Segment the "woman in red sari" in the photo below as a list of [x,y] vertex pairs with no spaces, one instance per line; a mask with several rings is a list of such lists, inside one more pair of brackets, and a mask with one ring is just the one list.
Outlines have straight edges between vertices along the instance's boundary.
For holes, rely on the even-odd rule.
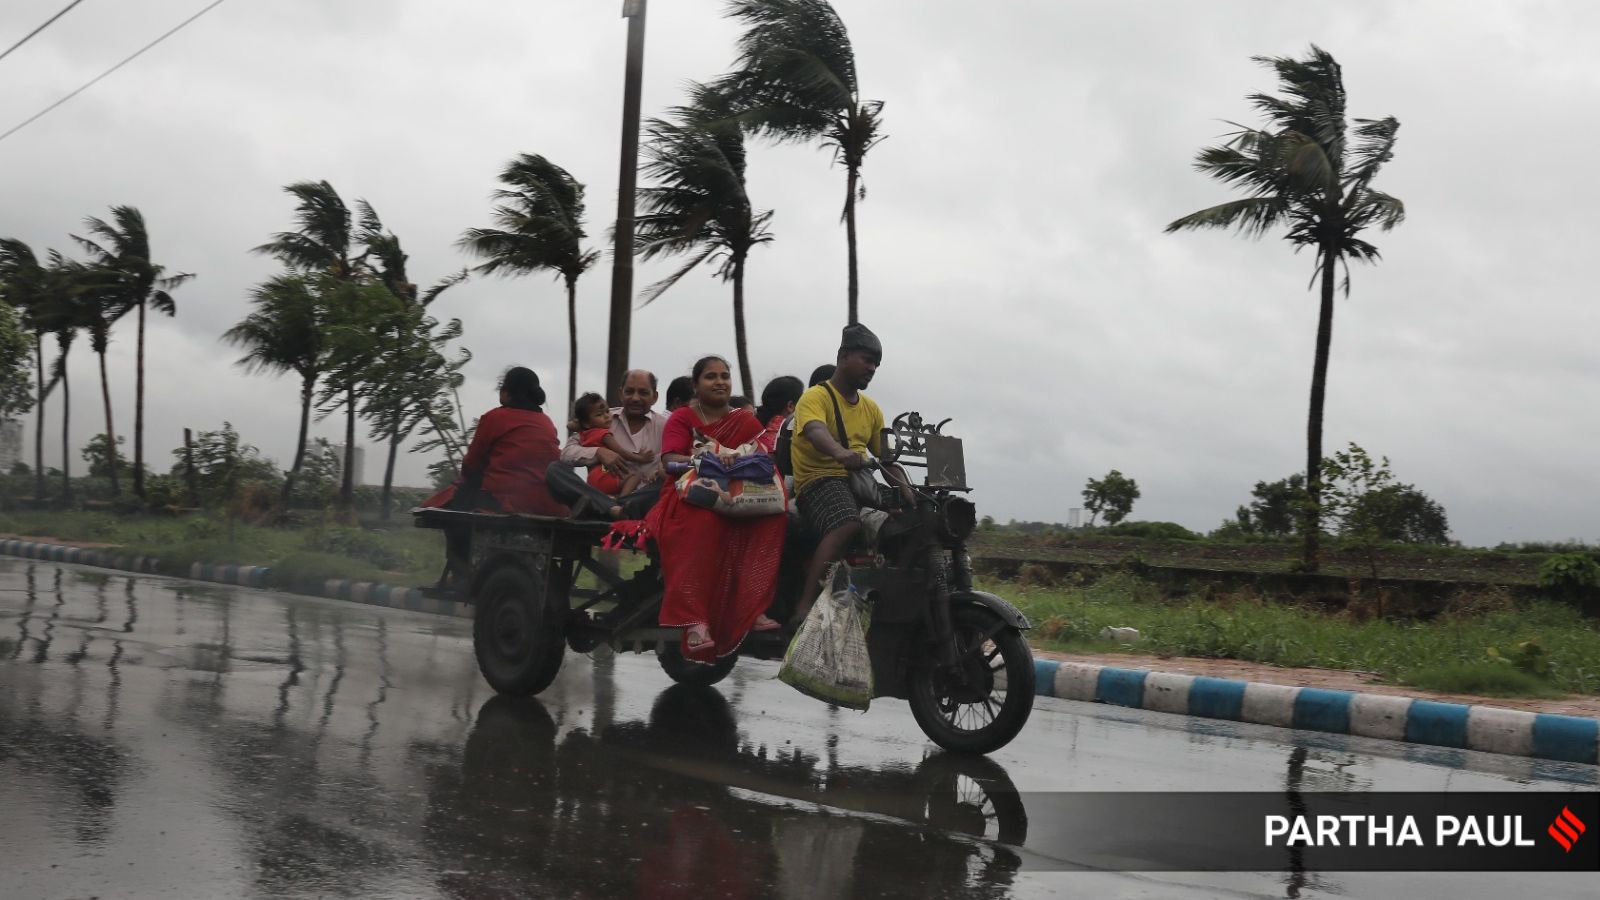
[[[665,590],[659,621],[665,627],[684,627],[682,648],[685,658],[705,663],[735,652],[749,630],[775,630],[780,624],[763,614],[773,598],[788,518],[780,515],[735,519],[683,501],[671,480],[666,481],[661,502],[652,509],[647,526],[661,553]],[[717,356],[698,360],[693,370],[694,399],[673,412],[664,427],[661,450],[664,463],[689,461],[697,433],[730,449],[755,440],[765,429],[750,411],[730,409],[731,375],[726,361]]]

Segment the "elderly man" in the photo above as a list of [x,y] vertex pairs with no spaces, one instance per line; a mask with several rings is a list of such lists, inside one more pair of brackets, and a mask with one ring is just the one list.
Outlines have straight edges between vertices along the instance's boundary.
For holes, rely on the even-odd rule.
[[[658,397],[656,375],[637,368],[626,373],[621,393],[621,406],[612,409],[611,434],[622,448],[650,456],[650,462],[632,463],[606,447],[583,447],[578,435],[571,435],[561,453],[560,461],[551,465],[547,473],[547,486],[558,499],[579,507],[578,515],[585,509],[611,517],[641,518],[658,499],[662,469],[659,457],[665,417],[653,409]],[[575,470],[597,464],[623,479],[636,472],[641,478],[641,486],[633,493],[620,498],[611,498],[590,486]]]
[[[808,570],[806,585],[792,617],[795,623],[805,618],[828,566],[840,559],[862,528],[861,504],[850,488],[849,473],[867,467],[866,452],[882,458],[885,420],[877,404],[861,391],[869,385],[882,359],[882,345],[876,335],[860,323],[845,327],[832,375],[808,389],[796,405],[791,453],[798,509],[808,528],[821,538]],[[876,509],[915,505],[915,498],[898,467],[885,466],[883,471],[896,490],[878,486]]]

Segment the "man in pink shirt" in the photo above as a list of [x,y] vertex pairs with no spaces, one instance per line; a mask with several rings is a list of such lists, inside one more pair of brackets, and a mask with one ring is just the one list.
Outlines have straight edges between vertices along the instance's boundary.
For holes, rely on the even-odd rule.
[[[546,480],[551,492],[571,505],[582,496],[590,510],[601,515],[613,505],[622,506],[623,518],[641,518],[659,497],[662,469],[659,457],[665,417],[652,409],[659,398],[656,375],[637,368],[626,373],[621,393],[621,407],[613,408],[611,432],[620,446],[638,453],[651,454],[651,461],[643,463],[629,462],[605,447],[583,447],[579,435],[570,436],[562,450],[560,460],[549,467]],[[588,485],[575,469],[596,464],[624,479],[637,471],[641,478],[640,486],[634,493],[613,500]]]

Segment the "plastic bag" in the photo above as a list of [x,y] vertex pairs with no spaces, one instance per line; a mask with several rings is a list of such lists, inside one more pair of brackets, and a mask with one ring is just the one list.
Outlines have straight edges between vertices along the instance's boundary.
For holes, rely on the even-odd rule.
[[808,696],[852,709],[867,710],[874,692],[871,662],[867,645],[869,613],[866,603],[851,586],[848,567],[841,563],[834,566],[829,578],[830,588],[823,591],[788,647],[779,674],[780,679]]

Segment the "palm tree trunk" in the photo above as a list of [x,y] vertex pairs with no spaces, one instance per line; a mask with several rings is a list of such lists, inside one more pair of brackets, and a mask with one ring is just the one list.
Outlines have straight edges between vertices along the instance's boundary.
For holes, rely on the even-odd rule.
[[63,392],[62,450],[63,456],[62,467],[63,503],[70,503],[71,499],[69,441],[70,409],[70,388],[67,373],[67,352],[63,349],[60,360],[61,366],[61,385]]
[[1336,258],[1332,249],[1324,245],[1321,249],[1321,295],[1307,431],[1307,469],[1306,484],[1308,505],[1305,518],[1303,555],[1301,565],[1303,571],[1316,572],[1320,563],[1320,515],[1322,438],[1326,377],[1330,351],[1334,304]]
[[112,406],[109,394],[109,387],[104,349],[96,352],[99,358],[99,365],[106,422],[107,459],[110,467],[110,473],[112,496],[117,498],[120,494],[120,483],[117,470],[118,464]]
[[340,493],[340,506],[346,511],[353,511],[354,507],[353,487],[354,439],[355,439],[356,407],[353,384],[348,384],[346,400],[347,410],[346,443]]
[[392,489],[394,471],[396,465],[397,451],[402,439],[398,421],[397,421],[390,436],[389,449],[381,496],[381,519],[388,522],[391,517]]
[[858,323],[858,305],[859,285],[857,252],[856,203],[859,181],[859,168],[853,166],[848,169],[847,180],[847,197],[845,207],[845,215],[847,234],[848,266],[848,324]]
[[35,446],[35,478],[34,497],[36,505],[42,505],[46,494],[46,475],[43,460],[43,452],[45,425],[45,403],[46,393],[43,348],[43,331],[35,331],[36,369],[38,374]]
[[303,378],[301,413],[296,451],[291,468],[286,477],[281,501],[286,509],[288,505],[296,478],[303,465],[308,435],[309,418],[315,386],[315,377]]
[[[576,396],[577,363],[578,357],[578,342],[576,320],[576,304],[575,299],[576,277],[566,278],[568,297],[569,329],[569,366],[568,397],[565,415],[570,415],[574,405]],[[607,397],[607,404],[618,401],[621,397]],[[564,417],[557,416],[558,421]],[[619,380],[618,392],[621,389]]]
[[744,257],[734,260],[732,272],[733,294],[733,311],[737,359],[740,367],[741,382],[744,395],[752,399],[756,399],[752,377],[752,371],[748,356],[744,308]]
[[137,308],[136,397],[132,480],[134,494],[142,502],[145,498],[145,491],[143,475],[144,463],[142,438],[144,421],[144,362],[146,302],[141,298]]

